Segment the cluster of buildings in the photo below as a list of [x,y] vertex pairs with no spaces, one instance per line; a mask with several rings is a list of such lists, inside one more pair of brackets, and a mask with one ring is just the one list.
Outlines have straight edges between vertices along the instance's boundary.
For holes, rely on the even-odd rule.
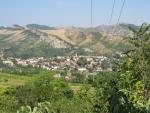
[[[103,66],[102,66],[104,61],[109,63],[110,61],[110,59],[104,56],[66,56],[68,57],[60,56],[56,56],[58,57],[44,58],[43,57],[37,58],[22,59],[20,58],[10,58],[4,59],[3,58],[2,63],[9,66],[13,66],[17,65],[26,67],[27,66],[31,66],[35,68],[40,68],[48,70],[62,70],[66,69],[69,70],[75,69],[82,72],[84,71],[99,72],[104,70]],[[109,68],[105,68],[105,70],[111,71],[111,68],[107,67]]]

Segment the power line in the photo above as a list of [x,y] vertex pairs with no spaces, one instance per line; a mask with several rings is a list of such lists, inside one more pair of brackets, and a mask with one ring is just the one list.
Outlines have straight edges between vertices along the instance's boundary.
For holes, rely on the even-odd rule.
[[124,0],[121,8],[119,16],[117,22],[116,26],[114,30],[114,34],[116,31],[116,29],[120,21],[120,19],[122,15],[123,11],[126,1],[127,0]]
[[116,0],[114,0],[112,9],[110,17],[108,24],[109,26],[111,23],[114,11]]
[[125,4],[126,0],[124,0],[122,5],[120,13],[118,18],[117,25],[119,24],[120,19],[122,15]]

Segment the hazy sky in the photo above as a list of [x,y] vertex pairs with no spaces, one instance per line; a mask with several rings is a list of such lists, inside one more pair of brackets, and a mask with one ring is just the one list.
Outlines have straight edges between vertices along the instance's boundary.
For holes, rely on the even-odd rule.
[[[53,26],[81,26],[85,27],[90,26],[90,0],[0,0],[0,26],[6,26],[10,25],[17,24],[23,25],[31,23],[35,23]],[[150,0],[126,0],[126,2],[124,10],[120,21],[122,22],[129,23],[137,24],[139,25],[144,22],[150,23]],[[112,7],[113,1],[114,0],[93,0],[93,4],[94,10],[93,8],[94,17],[94,21],[93,19],[94,26],[100,25],[108,23]],[[119,13],[123,0],[116,0],[117,4],[116,2],[115,12],[113,17],[112,24],[115,24],[117,20]]]

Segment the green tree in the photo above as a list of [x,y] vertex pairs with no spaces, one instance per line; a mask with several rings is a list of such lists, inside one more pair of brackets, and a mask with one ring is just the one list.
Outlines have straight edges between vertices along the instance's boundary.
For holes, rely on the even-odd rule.
[[80,66],[84,66],[89,63],[88,62],[86,59],[81,57],[78,61],[77,64]]
[[136,31],[132,29],[134,32],[134,37],[130,38],[129,37],[129,42],[133,45],[133,49],[127,52],[126,53],[126,57],[123,58],[120,62],[117,68],[118,68],[118,75],[116,79],[115,77],[110,80],[103,82],[102,81],[102,86],[98,87],[97,90],[97,95],[95,101],[94,108],[94,112],[97,113],[101,112],[102,113],[149,113],[150,111],[150,88],[148,83],[149,79],[150,71],[150,58],[150,35],[149,30],[148,32],[150,26],[146,24],[143,24],[140,29]]
[[110,62],[109,64],[108,60],[104,59],[101,63],[101,67],[105,70],[109,68],[110,68]]
[[62,79],[56,79],[51,75],[41,75],[43,76],[39,76],[33,83],[29,83],[26,85],[17,87],[13,94],[12,94],[13,96],[14,94],[18,101],[18,106],[24,106],[28,105],[32,108],[38,104],[39,102],[43,102],[47,101],[52,102],[56,101],[62,98],[71,98],[73,96],[73,92],[72,91],[69,87],[67,83]]

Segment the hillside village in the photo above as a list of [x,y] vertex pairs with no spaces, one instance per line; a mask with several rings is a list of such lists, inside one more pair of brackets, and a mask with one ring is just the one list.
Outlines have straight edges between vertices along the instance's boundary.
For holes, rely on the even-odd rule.
[[98,72],[106,70],[109,71],[113,70],[111,68],[111,66],[110,59],[104,56],[66,56],[68,57],[60,56],[56,56],[58,57],[45,58],[41,57],[37,58],[31,58],[27,59],[15,58],[10,57],[5,59],[2,59],[2,63],[11,67],[16,66],[14,65],[19,65],[24,67],[31,66],[34,68],[39,68],[47,70],[57,71],[58,70],[62,70],[66,69],[71,70],[75,69],[82,72],[84,71],[93,72]]

